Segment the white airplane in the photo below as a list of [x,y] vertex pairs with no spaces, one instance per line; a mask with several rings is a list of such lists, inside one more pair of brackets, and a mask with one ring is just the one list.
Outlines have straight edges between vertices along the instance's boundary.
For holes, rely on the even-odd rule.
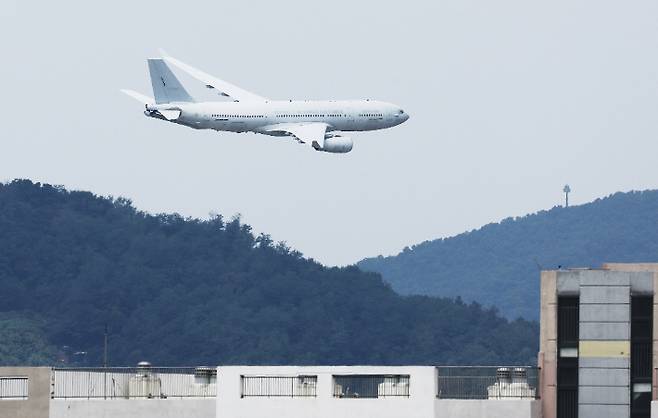
[[[272,100],[247,91],[225,81],[215,78],[172,57],[166,56],[162,58],[147,60],[155,100],[132,90],[121,90],[126,94],[143,103],[146,116],[164,120],[197,129],[213,129],[218,131],[251,132],[280,137],[291,137],[301,143],[309,143],[315,150],[333,153],[346,153],[352,150],[353,142],[350,137],[344,136],[342,132],[375,130],[389,128],[405,122],[410,117],[400,107],[388,103],[370,100],[328,101],[284,101]],[[234,101],[195,102],[166,64],[169,63],[204,83],[207,88],[214,89],[222,96],[229,97]]]

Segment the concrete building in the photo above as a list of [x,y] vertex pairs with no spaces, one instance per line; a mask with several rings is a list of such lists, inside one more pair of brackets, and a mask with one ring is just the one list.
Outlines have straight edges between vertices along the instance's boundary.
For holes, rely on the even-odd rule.
[[50,376],[51,378],[50,368],[44,367],[29,367],[25,368],[13,367],[0,368],[0,418],[49,418],[50,396]]
[[[540,402],[537,398],[537,368],[453,367],[411,366],[405,367],[343,366],[225,366],[217,369],[217,373],[209,377],[207,369],[122,368],[92,369],[0,368],[0,418],[256,418],[274,416],[284,418],[332,417],[427,418],[541,418]],[[16,379],[22,383],[2,386],[2,380]]]
[[651,416],[652,402],[656,392],[656,348],[655,291],[658,287],[658,264],[605,264],[599,269],[564,269],[541,272],[541,304],[539,365],[542,371],[541,382],[543,418],[647,418]]
[[130,368],[0,368],[0,418],[170,418],[260,418],[264,416],[287,418],[357,418],[366,417],[389,418],[607,418],[658,418],[656,375],[657,359],[655,290],[658,286],[658,264],[606,264],[598,269],[562,269],[541,272],[541,311],[539,367],[369,366],[232,366],[185,368],[155,368],[146,363]]
[[[496,386],[496,376],[484,375],[480,369],[474,374],[463,376],[470,368],[454,368],[463,371],[458,375],[453,374],[442,379],[439,374],[443,368],[428,366],[375,367],[371,366],[261,367],[230,366],[221,368],[218,386],[217,418],[262,418],[265,410],[271,416],[291,418],[361,418],[365,417],[394,418],[406,417],[411,418],[540,418],[540,405],[533,392],[518,390],[512,391],[502,398],[499,391],[492,397],[491,392]],[[311,390],[297,390],[297,385],[311,385]],[[448,386],[448,394],[442,393],[441,386]]]
[[216,411],[216,369],[204,367],[196,368],[155,368],[141,362],[137,368],[34,368],[30,367],[0,368],[0,418],[189,418],[214,418]]

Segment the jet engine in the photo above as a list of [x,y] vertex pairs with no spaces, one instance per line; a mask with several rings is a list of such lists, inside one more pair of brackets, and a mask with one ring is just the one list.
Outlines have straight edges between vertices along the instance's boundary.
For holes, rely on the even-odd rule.
[[317,150],[332,153],[346,153],[351,151],[353,147],[353,142],[350,137],[338,136],[334,136],[325,138],[322,148],[316,148]]

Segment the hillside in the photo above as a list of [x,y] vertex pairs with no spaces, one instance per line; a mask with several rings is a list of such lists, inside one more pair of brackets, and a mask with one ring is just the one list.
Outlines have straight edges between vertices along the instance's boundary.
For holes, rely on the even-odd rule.
[[99,197],[92,194],[19,180],[0,186],[0,365],[53,363],[56,351],[81,352],[74,360],[81,365],[98,365],[101,360],[103,334],[106,323],[110,331],[109,364],[131,366],[144,359],[158,365],[247,364],[367,364],[532,363],[537,352],[538,328],[536,322],[506,321],[493,310],[447,298],[399,296],[374,273],[364,273],[355,267],[327,268],[264,236],[255,237],[248,226],[236,219],[225,221],[220,215],[205,221],[175,215],[150,215],[136,210],[128,200]]
[[406,249],[396,256],[369,258],[357,263],[362,270],[381,273],[385,281],[389,282],[395,290],[403,294],[418,294],[451,297],[460,296],[467,301],[477,301],[485,306],[496,305],[504,315],[514,318],[520,316],[531,319],[538,318],[539,269],[554,269],[560,266],[597,266],[604,262],[637,262],[658,260],[658,191],[619,193],[579,206],[559,207],[518,218],[509,218],[457,236],[425,242]]

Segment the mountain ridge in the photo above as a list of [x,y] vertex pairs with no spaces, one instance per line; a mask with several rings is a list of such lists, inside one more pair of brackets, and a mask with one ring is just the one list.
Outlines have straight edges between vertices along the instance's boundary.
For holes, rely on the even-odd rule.
[[450,237],[427,241],[407,247],[397,255],[366,258],[356,263],[361,269],[378,273],[398,292],[405,295],[416,294],[450,297],[460,296],[467,301],[476,301],[486,306],[495,306],[508,317],[538,318],[539,276],[540,269],[554,269],[560,267],[596,267],[605,262],[644,262],[658,259],[658,189],[641,191],[618,192],[582,205],[564,207],[560,206],[519,217],[511,217]]

